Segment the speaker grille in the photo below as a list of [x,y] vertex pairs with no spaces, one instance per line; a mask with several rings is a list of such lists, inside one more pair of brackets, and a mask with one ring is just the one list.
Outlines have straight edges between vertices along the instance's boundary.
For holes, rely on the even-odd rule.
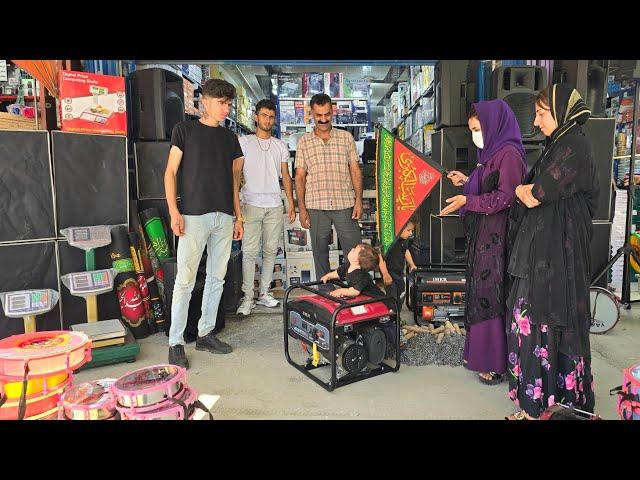
[[535,114],[535,98],[532,92],[521,92],[508,95],[503,100],[510,106],[514,113],[521,131],[522,137],[527,138],[537,135],[539,132],[538,128],[534,126]]

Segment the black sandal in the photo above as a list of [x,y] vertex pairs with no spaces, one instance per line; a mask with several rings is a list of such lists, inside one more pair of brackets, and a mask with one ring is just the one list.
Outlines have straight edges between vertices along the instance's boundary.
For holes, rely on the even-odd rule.
[[485,372],[487,373],[492,377],[489,379],[485,378],[481,375],[479,373],[478,377],[481,383],[483,383],[489,385],[495,385],[499,384],[503,382],[506,376],[507,375],[501,374],[499,374],[495,372]]

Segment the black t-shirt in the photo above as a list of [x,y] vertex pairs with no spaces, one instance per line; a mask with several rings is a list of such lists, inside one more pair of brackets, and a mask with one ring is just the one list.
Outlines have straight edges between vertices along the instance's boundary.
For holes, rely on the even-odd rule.
[[223,126],[214,127],[206,125],[197,120],[180,122],[174,128],[172,133],[171,144],[177,146],[183,153],[180,166],[182,179],[181,192],[181,213],[188,215],[200,215],[217,211],[233,215],[233,160],[243,155],[239,142],[235,134]]
[[368,272],[360,268],[354,270],[348,274],[349,262],[347,261],[336,270],[341,280],[346,280],[349,286],[361,292],[361,294],[367,295],[373,297],[381,297],[385,295],[374,283]]
[[408,241],[400,239],[395,242],[387,253],[385,259],[389,273],[393,276],[398,277],[404,276],[406,264],[405,254],[408,247]]

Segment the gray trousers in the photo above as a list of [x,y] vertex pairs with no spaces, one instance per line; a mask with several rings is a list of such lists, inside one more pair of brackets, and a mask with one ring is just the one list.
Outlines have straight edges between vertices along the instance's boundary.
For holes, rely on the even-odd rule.
[[329,265],[329,251],[328,247],[332,239],[332,234],[331,225],[333,224],[337,232],[338,239],[342,248],[345,259],[351,249],[361,242],[361,231],[358,221],[351,218],[353,212],[353,208],[341,210],[318,210],[308,209],[311,224],[310,229],[311,240],[316,277],[317,280],[331,271]]

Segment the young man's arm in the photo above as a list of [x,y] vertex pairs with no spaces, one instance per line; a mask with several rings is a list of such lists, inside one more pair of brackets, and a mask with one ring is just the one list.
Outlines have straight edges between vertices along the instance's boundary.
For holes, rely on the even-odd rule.
[[164,176],[164,180],[165,194],[169,210],[171,221],[171,229],[176,236],[182,236],[184,233],[184,220],[177,206],[177,177],[183,153],[177,146],[173,145],[170,150],[167,165]]
[[355,194],[355,202],[352,215],[352,219],[360,219],[362,212],[363,181],[362,177],[362,173],[359,162],[355,141],[351,138],[349,145],[349,150],[348,154],[349,158],[349,167],[351,179]]
[[233,240],[241,240],[243,236],[244,230],[243,225],[244,221],[242,214],[239,197],[241,175],[244,163],[244,157],[239,157],[233,160],[233,206],[236,219],[234,225]]
[[292,223],[295,221],[296,212],[295,214],[295,207],[293,195],[293,184],[292,179],[289,173],[288,164],[287,162],[281,162],[282,177],[283,181],[283,185],[288,202],[288,214],[289,222]]

